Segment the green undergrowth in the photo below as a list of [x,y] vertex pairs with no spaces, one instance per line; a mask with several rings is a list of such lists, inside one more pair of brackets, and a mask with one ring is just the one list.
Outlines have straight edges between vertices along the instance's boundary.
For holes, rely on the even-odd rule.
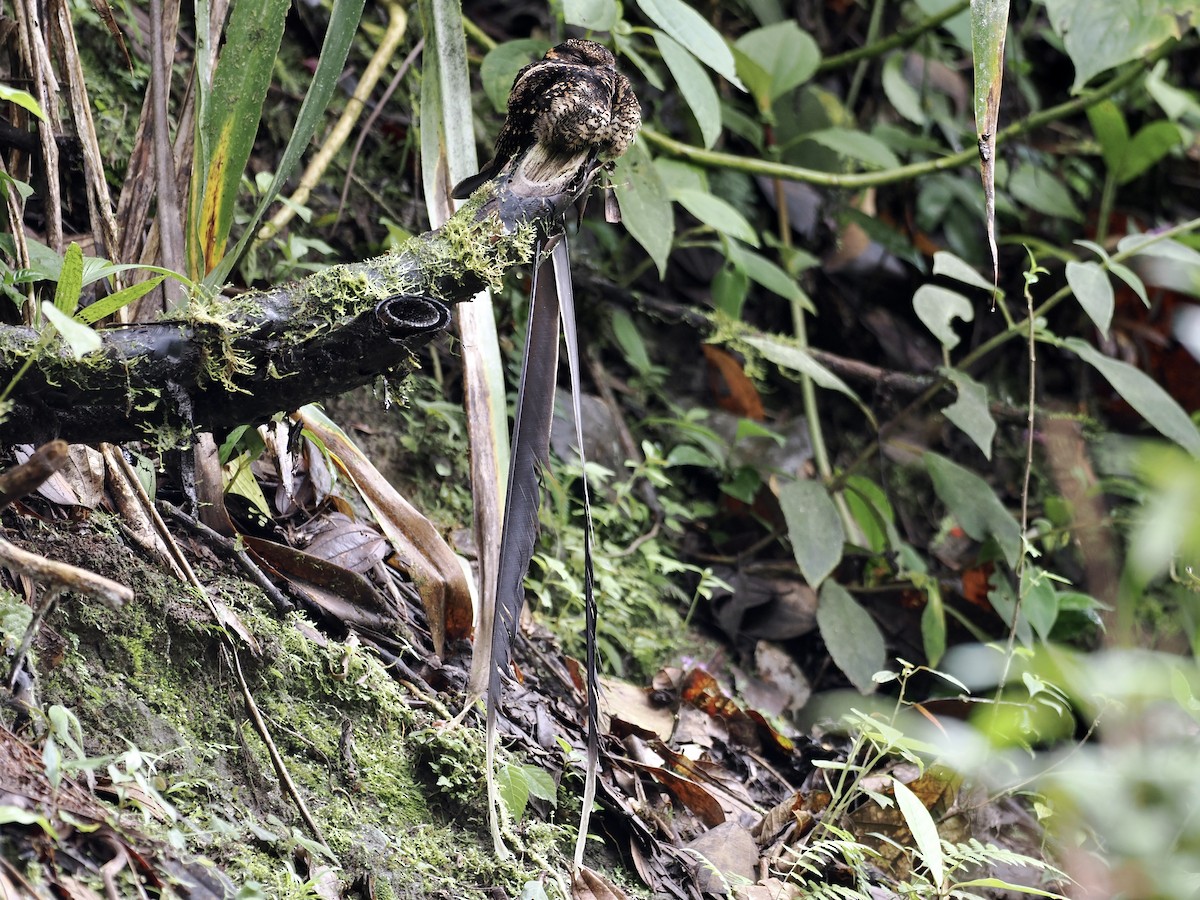
[[[468,728],[446,729],[367,652],[353,642],[326,640],[299,616],[277,620],[257,589],[204,565],[197,572],[213,596],[231,606],[262,648],[257,657],[238,640],[244,676],[289,772],[322,831],[332,857],[311,839],[282,789],[262,741],[252,725],[235,676],[223,659],[219,638],[205,608],[177,582],[94,529],[63,536],[44,527],[37,537],[41,553],[66,561],[105,560],[102,573],[130,585],[137,599],[117,612],[71,595],[47,621],[67,647],[60,658],[38,662],[44,711],[60,705],[79,720],[85,760],[70,760],[73,770],[90,768],[103,778],[113,756],[129,759],[131,747],[159,802],[129,806],[140,828],[188,854],[205,856],[244,881],[243,897],[297,898],[315,896],[311,880],[318,867],[330,867],[345,887],[361,873],[372,873],[378,898],[485,897],[494,885],[516,893],[539,873],[522,869],[521,859],[559,859],[570,835],[551,825],[524,829],[525,856],[510,864],[495,858],[483,827],[484,809],[482,736]],[[21,616],[0,616],[11,631]],[[308,852],[308,864],[294,862],[299,848]],[[15,608],[20,601],[10,596],[4,605]]]

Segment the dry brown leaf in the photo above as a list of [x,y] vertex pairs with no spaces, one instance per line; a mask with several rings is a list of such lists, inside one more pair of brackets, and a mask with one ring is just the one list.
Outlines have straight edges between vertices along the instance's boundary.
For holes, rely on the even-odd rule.
[[629,900],[628,895],[603,876],[585,866],[581,866],[572,878],[572,893],[574,900]]

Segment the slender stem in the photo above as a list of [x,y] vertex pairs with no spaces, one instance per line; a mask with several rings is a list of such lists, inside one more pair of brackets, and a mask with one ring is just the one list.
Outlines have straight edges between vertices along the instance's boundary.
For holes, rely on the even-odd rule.
[[1116,182],[1115,174],[1110,168],[1106,173],[1103,186],[1098,214],[1094,241],[1102,246],[1106,238],[1115,196]]
[[959,2],[937,14],[881,40],[822,60],[817,69],[817,74],[821,74],[851,65],[860,61],[882,55],[893,49],[911,44],[924,34],[969,8],[970,0],[959,0]]
[[[852,110],[856,108],[859,95],[871,57],[862,57],[857,63],[846,98],[845,105],[847,109]],[[866,37],[867,45],[871,46],[877,43],[879,32],[881,28],[885,1],[881,0],[874,0]]]
[[479,44],[488,51],[492,50],[497,46],[497,42],[482,30],[483,29],[466,16],[462,16],[462,21],[465,33],[468,38]]
[[[859,173],[839,173],[822,171],[778,162],[705,149],[679,141],[644,125],[640,133],[647,141],[672,154],[704,165],[832,187],[855,189],[896,183],[971,163],[978,159],[978,152],[974,142],[964,150],[934,159],[878,171]],[[1090,107],[1136,81],[1143,73],[1177,46],[1176,41],[1166,41],[1143,59],[1131,64],[1122,72],[1106,83],[1073,99],[1033,114],[1000,131],[997,135],[998,144],[1026,133]]]

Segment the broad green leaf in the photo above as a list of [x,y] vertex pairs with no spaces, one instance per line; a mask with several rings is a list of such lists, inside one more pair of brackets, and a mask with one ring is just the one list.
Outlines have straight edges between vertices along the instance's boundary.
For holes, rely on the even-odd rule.
[[1065,346],[1099,371],[1115,390],[1150,424],[1164,435],[1179,444],[1194,456],[1200,456],[1200,432],[1187,414],[1171,396],[1151,378],[1133,366],[1106,356],[1085,341],[1070,337],[1064,342]]
[[893,545],[896,534],[894,530],[894,512],[885,492],[874,482],[864,476],[854,475],[846,478],[846,490],[842,493],[851,514],[865,537],[868,549],[876,553],[882,553]]
[[610,320],[614,337],[624,354],[626,361],[638,374],[648,374],[652,365],[645,343],[639,330],[626,309],[614,308]]
[[78,311],[74,317],[79,321],[90,325],[114,313],[123,307],[137,300],[158,286],[166,277],[160,275],[142,282],[137,283],[114,293]]
[[997,427],[988,407],[987,387],[959,370],[944,367],[939,369],[940,373],[954,383],[958,393],[957,401],[943,409],[943,414],[978,446],[987,459],[991,460],[992,444]]
[[661,75],[657,68],[650,64],[638,50],[637,45],[619,29],[612,36],[615,44],[621,55],[628,59],[638,69],[649,84],[659,91],[665,90],[665,85]]
[[728,257],[731,263],[756,283],[770,291],[790,301],[798,302],[807,310],[815,313],[815,307],[795,279],[779,266],[761,255],[746,249],[740,245],[731,243],[728,249]]
[[997,496],[991,486],[976,474],[933,452],[927,451],[922,458],[932,480],[935,492],[969,536],[978,541],[983,541],[989,536],[995,539],[1010,566],[1015,567],[1021,551],[1021,537],[1019,525]]
[[1120,169],[1129,143],[1130,137],[1125,118],[1119,107],[1112,100],[1106,99],[1088,108],[1087,112],[1088,118],[1101,149],[1101,154],[1107,168],[1115,173]]
[[480,66],[480,76],[485,93],[496,111],[502,113],[506,111],[509,94],[517,74],[522,67],[543,55],[550,46],[547,41],[536,39],[520,39],[499,44],[486,54]]
[[764,99],[768,108],[770,103],[811,79],[820,63],[821,55],[816,41],[793,21],[789,20],[750,31],[739,37],[735,43],[736,48],[768,77],[754,92],[761,105]]
[[704,146],[709,149],[714,145],[721,132],[721,114],[720,101],[709,77],[694,56],[668,35],[655,29],[654,37],[663,59],[684,98],[692,112],[700,129]]
[[971,33],[974,79],[973,93],[976,134],[980,160],[980,171],[985,200],[985,227],[993,263],[994,283],[999,282],[998,261],[995,226],[995,171],[996,139],[1004,66],[1004,53],[1009,11],[1009,0],[970,0]]
[[900,166],[900,162],[891,149],[877,139],[861,131],[834,127],[812,132],[803,136],[846,157],[854,159],[870,167],[881,169],[896,168]]
[[779,366],[804,374],[820,387],[841,392],[852,399],[861,406],[862,402],[856,393],[838,376],[811,357],[803,348],[768,336],[754,336],[746,338],[746,342],[761,352],[765,358]]
[[254,460],[250,452],[243,452],[223,466],[225,493],[244,497],[260,515],[269,520],[272,514],[262,489],[253,473],[251,466]]
[[672,206],[661,178],[642,141],[636,141],[624,156],[617,160],[612,177],[624,227],[645,250],[657,267],[660,277],[664,277],[673,237],[674,225]]
[[745,242],[753,246],[759,246],[758,236],[752,225],[728,202],[710,193],[691,189],[673,191],[671,197],[702,223],[711,227],[718,232]]
[[1200,252],[1173,239],[1159,239],[1153,234],[1135,234],[1122,237],[1118,243],[1118,252],[1162,258],[1196,268],[1200,268]]
[[226,39],[219,57],[204,120],[197,123],[208,137],[209,158],[196,160],[195,165],[201,169],[202,195],[191,197],[190,230],[188,244],[189,275],[196,278],[211,271],[224,254],[232,220],[234,204],[262,115],[262,109],[281,41],[284,23],[290,3],[286,0],[234,3],[225,35]]
[[28,200],[34,193],[34,188],[28,183],[13,177],[5,172],[0,172],[0,186],[11,185],[17,193],[21,201]]
[[287,180],[291,177],[318,128],[324,124],[324,113],[340,81],[351,43],[357,32],[365,0],[333,0],[316,70],[293,126],[291,134],[277,165],[269,189],[265,191],[237,243],[204,278],[204,285],[211,287],[222,286],[240,256],[253,238],[268,207],[275,201]]
[[1008,190],[1018,202],[1042,214],[1079,222],[1083,220],[1083,215],[1063,182],[1041,167],[1024,163],[1017,166],[1008,182]]
[[6,101],[11,102],[23,108],[42,121],[46,121],[46,116],[35,98],[26,91],[14,88],[6,84],[0,83],[0,101]]
[[944,605],[940,590],[936,582],[931,581],[926,586],[927,603],[921,617],[921,630],[923,647],[928,664],[932,667],[937,666],[945,653],[947,631]]
[[728,263],[719,269],[712,282],[711,291],[714,308],[735,320],[740,320],[744,303],[749,291],[749,278],[744,269]]
[[839,513],[826,487],[816,481],[802,480],[786,484],[780,489],[778,499],[786,521],[795,559],[806,582],[815,588],[836,568],[843,555],[845,537]]
[[820,590],[816,619],[821,635],[834,662],[861,693],[870,694],[878,687],[872,677],[885,666],[887,661],[885,640],[873,618],[847,591],[834,581],[828,579]]
[[1042,640],[1048,640],[1059,612],[1057,593],[1053,582],[1040,567],[1030,565],[1026,567],[1022,574],[1021,585],[1022,610],[1026,618]]
[[928,120],[920,94],[904,75],[905,53],[893,53],[884,63],[881,80],[883,91],[895,110],[904,118],[917,125],[925,125]]
[[563,0],[563,14],[567,24],[598,31],[611,31],[617,19],[617,7],[616,0]]
[[1072,93],[1078,93],[1095,75],[1128,61],[1143,57],[1166,40],[1181,37],[1188,17],[1180,3],[1169,0],[1138,0],[1137,4],[1124,0],[1045,0],[1051,26],[1063,40],[1065,48],[1075,67],[1075,80],[1072,86]]
[[57,330],[70,349],[75,359],[80,359],[92,352],[99,350],[102,345],[101,337],[91,328],[67,316],[48,301],[42,301],[42,311],[51,325]]
[[509,763],[500,767],[496,776],[497,788],[506,808],[514,821],[520,822],[527,806],[530,793],[530,786],[525,766]]
[[948,277],[968,285],[991,291],[994,287],[968,263],[949,251],[939,250],[934,253],[933,262],[933,274]]
[[1158,162],[1183,140],[1183,135],[1179,127],[1170,121],[1160,120],[1148,124],[1139,130],[1129,142],[1120,166],[1116,173],[1116,178],[1119,184],[1125,184],[1137,178]]
[[60,312],[67,316],[73,315],[78,305],[83,285],[83,254],[79,245],[73,241],[65,252],[57,283],[53,306]]
[[543,769],[532,765],[527,765],[523,767],[527,780],[531,796],[549,803],[552,807],[557,805],[557,786],[551,774]]
[[911,789],[897,779],[893,778],[892,785],[897,804],[913,837],[917,854],[929,870],[932,882],[939,891],[943,889],[945,880],[945,868],[942,854],[941,841],[935,822],[929,811]]
[[943,345],[949,351],[958,345],[960,339],[951,326],[951,322],[955,317],[969,322],[974,319],[974,309],[969,300],[960,293],[939,286],[926,284],[918,288],[913,297],[913,307],[917,315],[930,331]]
[[1128,267],[1121,263],[1109,262],[1108,271],[1122,279],[1138,296],[1146,307],[1150,307],[1150,301],[1143,280]]
[[1069,286],[1085,311],[1105,337],[1107,337],[1114,310],[1115,302],[1114,292],[1107,273],[1100,265],[1092,261],[1080,262],[1072,260],[1066,264],[1066,275]]
[[666,32],[700,60],[736,87],[745,91],[744,86],[738,77],[732,53],[721,34],[701,14],[681,0],[637,0],[637,4],[645,15],[659,27]]

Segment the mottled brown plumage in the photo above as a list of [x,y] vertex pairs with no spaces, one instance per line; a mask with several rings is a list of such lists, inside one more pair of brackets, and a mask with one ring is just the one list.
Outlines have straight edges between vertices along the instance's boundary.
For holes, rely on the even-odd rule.
[[493,156],[477,173],[456,185],[452,196],[461,200],[522,158],[536,143],[549,152],[566,156],[587,151],[594,152],[596,161],[607,162],[624,154],[641,124],[640,107],[627,78],[617,71],[613,54],[604,46],[588,40],[570,39],[550,49],[542,59],[529,64],[519,70],[510,93],[507,117],[498,135]]

